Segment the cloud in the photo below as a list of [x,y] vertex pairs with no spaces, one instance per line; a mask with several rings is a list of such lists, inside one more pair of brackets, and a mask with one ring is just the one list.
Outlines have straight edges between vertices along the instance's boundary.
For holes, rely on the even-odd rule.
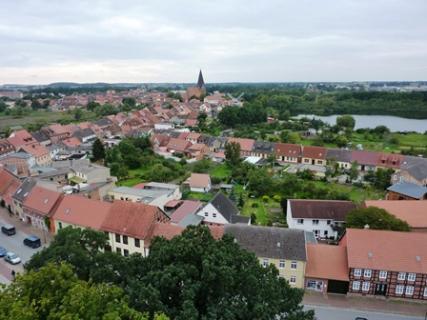
[[426,0],[412,0],[410,5],[404,0],[325,0],[321,1],[303,0],[296,1],[274,0],[257,1],[253,0],[156,0],[102,0],[97,1],[81,0],[50,1],[46,0],[17,0],[3,3],[0,15],[0,83],[47,83],[56,81],[161,82],[194,82],[199,68],[203,68],[207,82],[236,81],[341,81],[364,80],[425,80],[427,48],[427,23],[424,17],[427,7]]

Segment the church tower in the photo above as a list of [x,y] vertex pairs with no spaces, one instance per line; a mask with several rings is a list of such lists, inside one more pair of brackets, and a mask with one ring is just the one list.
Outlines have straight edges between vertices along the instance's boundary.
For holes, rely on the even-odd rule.
[[205,89],[205,83],[203,77],[202,72],[200,69],[197,83],[197,87],[201,89]]

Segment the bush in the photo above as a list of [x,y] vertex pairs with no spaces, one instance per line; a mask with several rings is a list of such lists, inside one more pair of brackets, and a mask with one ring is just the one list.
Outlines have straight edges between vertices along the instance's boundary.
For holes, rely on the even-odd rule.
[[260,205],[256,202],[252,203],[251,207],[254,208],[258,208],[259,206]]
[[267,201],[268,203],[270,199],[269,196],[265,195],[262,197],[262,201],[266,203]]
[[281,202],[281,196],[279,195],[274,195],[273,197],[274,201],[279,202]]

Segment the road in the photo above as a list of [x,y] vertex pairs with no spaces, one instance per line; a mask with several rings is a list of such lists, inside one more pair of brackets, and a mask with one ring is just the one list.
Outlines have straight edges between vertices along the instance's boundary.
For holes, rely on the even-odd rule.
[[[2,258],[0,258],[0,283],[8,283],[11,278],[11,271],[15,269],[15,272],[23,272],[23,264],[29,260],[33,254],[41,250],[43,248],[33,249],[28,247],[23,244],[23,240],[30,234],[20,230],[19,222],[15,224],[16,230],[16,234],[12,236],[8,236],[0,232],[0,245],[8,250],[13,252],[17,254],[21,259],[23,263],[13,266],[8,263]],[[3,209],[0,216],[0,226],[4,225],[9,223],[3,218],[4,212]]]
[[385,313],[366,311],[362,311],[322,306],[316,306],[306,305],[305,308],[308,309],[314,309],[316,316],[318,320],[353,320],[357,317],[363,317],[369,320],[425,320],[424,317],[416,317],[410,316]]

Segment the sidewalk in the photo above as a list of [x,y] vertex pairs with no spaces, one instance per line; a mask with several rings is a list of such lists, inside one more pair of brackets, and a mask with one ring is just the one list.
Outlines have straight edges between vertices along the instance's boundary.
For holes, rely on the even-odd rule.
[[318,293],[306,292],[303,300],[303,304],[317,306],[326,306],[345,309],[354,309],[364,311],[372,311],[376,312],[389,313],[412,316],[425,316],[427,311],[427,302],[417,302],[394,300],[385,300],[372,297],[349,297],[345,295],[331,294],[324,296]]

